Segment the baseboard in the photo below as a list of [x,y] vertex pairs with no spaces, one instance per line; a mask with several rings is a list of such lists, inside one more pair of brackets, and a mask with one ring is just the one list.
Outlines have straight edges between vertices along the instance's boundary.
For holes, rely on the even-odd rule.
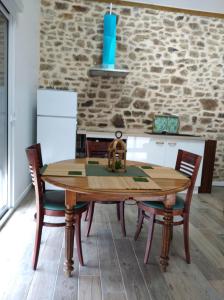
[[224,181],[213,181],[212,184],[212,186],[224,186]]
[[7,211],[3,216],[0,221],[0,230],[2,229],[11,216],[14,212],[16,210],[13,208],[8,209]]
[[193,194],[198,194],[198,189],[199,187],[197,185],[195,188],[194,186]]
[[8,209],[7,211],[1,219],[0,222],[0,231],[2,228],[6,223],[18,207],[25,198],[31,189],[32,187],[32,183],[30,183],[25,189],[22,194],[21,194],[16,202],[15,206]]
[[32,187],[32,183],[30,183],[25,189],[15,202],[16,203],[13,208],[16,209],[24,199],[27,195],[29,191],[30,191]]
[[[193,192],[193,194],[198,194],[198,188],[200,187],[196,186],[195,185]],[[177,193],[180,194],[178,193],[182,194],[186,194],[187,193],[187,189],[185,190]]]

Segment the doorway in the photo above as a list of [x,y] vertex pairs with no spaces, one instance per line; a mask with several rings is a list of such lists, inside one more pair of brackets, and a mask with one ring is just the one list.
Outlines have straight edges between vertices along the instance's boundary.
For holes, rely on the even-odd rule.
[[0,5],[0,219],[8,208],[8,31],[9,27],[8,20],[1,9]]

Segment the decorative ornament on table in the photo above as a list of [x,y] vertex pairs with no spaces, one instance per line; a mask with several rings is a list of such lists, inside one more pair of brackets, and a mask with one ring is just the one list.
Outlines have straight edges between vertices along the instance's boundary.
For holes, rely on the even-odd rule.
[[113,172],[126,172],[126,153],[127,151],[125,142],[121,139],[122,135],[122,132],[120,131],[116,131],[115,134],[116,139],[113,140],[109,146],[108,151],[108,169]]

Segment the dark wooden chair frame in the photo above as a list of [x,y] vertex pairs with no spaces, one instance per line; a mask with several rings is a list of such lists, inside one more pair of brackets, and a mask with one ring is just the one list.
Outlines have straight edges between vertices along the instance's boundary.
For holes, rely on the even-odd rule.
[[[34,249],[33,253],[32,266],[34,270],[36,270],[38,261],[41,240],[42,230],[43,226],[52,227],[61,227],[66,225],[65,222],[56,223],[46,222],[44,220],[44,216],[63,217],[65,216],[65,210],[53,210],[44,208],[43,204],[44,196],[45,192],[46,192],[44,183],[41,179],[40,169],[43,165],[41,152],[41,148],[40,144],[34,144],[26,149],[26,152],[29,163],[29,167],[32,180],[32,182],[35,188],[36,206],[35,221],[36,219],[36,229]],[[79,261],[82,266],[84,264],[83,259],[82,249],[81,242],[81,217],[83,212],[87,210],[87,205],[78,209],[74,208],[75,213],[74,226],[74,231],[73,236],[75,233],[76,239],[77,249]],[[64,201],[64,199],[61,200]]]
[[[89,205],[89,208],[86,214],[85,219],[87,222],[88,220],[87,231],[86,236],[88,237],[90,233],[93,217],[95,205],[95,203],[108,204],[116,204],[117,219],[120,221],[123,236],[126,236],[125,218],[124,213],[124,208],[125,202],[123,201],[118,202],[116,201],[106,201],[108,202],[100,201],[91,201]],[[111,142],[107,141],[101,142],[103,143],[90,140],[86,140],[86,156],[89,157],[97,157],[101,158],[103,157],[107,157],[107,150]]]
[[[186,151],[180,150],[178,152],[176,164],[175,169],[181,172],[186,175],[191,179],[191,183],[187,191],[185,198],[184,205],[184,209],[177,209],[173,210],[173,218],[179,216],[183,218],[179,221],[172,221],[172,231],[173,233],[173,226],[183,225],[184,243],[186,260],[187,264],[191,262],[189,243],[189,219],[190,207],[195,184],[201,160],[201,156]],[[151,207],[147,205],[142,202],[138,202],[138,223],[136,232],[134,237],[135,241],[138,238],[142,228],[144,219],[147,219],[149,221],[148,228],[148,232],[146,248],[144,259],[144,263],[147,264],[151,248],[154,229],[154,225],[155,223],[163,225],[164,221],[156,219],[156,215],[164,216],[165,214],[164,210]],[[172,240],[172,233],[171,237]]]

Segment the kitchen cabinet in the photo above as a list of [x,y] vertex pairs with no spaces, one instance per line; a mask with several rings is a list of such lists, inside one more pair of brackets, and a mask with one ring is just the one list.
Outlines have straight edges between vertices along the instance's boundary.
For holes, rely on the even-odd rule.
[[[203,156],[205,140],[186,137],[158,136],[140,137],[132,136],[128,136],[127,143],[127,160],[143,161],[149,163],[175,168],[176,161],[177,155],[179,149],[185,150]],[[202,164],[201,164],[197,178],[195,186],[197,188],[199,187],[201,182]]]
[[174,140],[176,139],[170,140],[170,139],[166,141],[165,147],[166,151],[164,165],[167,166],[173,167],[175,166],[177,154],[179,149],[185,150],[189,152],[190,152],[203,156],[204,150],[204,141],[198,140]]
[[150,149],[149,145],[150,139],[147,137],[142,137],[128,136],[127,143],[127,159],[130,160],[137,161],[148,162],[149,160],[149,149]]

